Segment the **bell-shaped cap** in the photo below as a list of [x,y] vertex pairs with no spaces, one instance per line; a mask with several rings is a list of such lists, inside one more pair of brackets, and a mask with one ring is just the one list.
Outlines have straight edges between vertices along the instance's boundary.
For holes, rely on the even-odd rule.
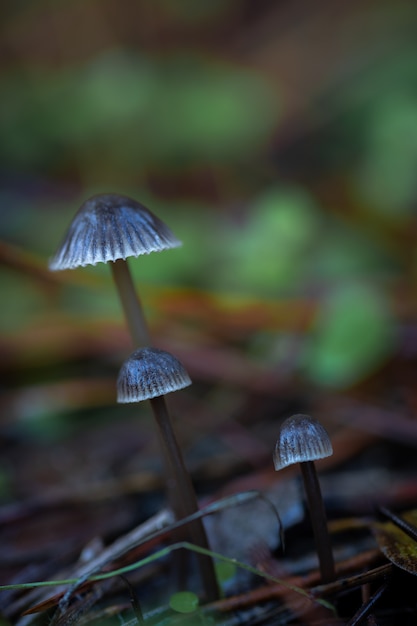
[[76,214],[57,253],[50,261],[49,266],[50,270],[64,270],[89,265],[137,256],[180,246],[181,243],[161,220],[140,203],[128,197],[116,194],[100,194],[92,197],[83,204]]
[[274,452],[273,458],[275,470],[279,470],[285,467],[296,463],[317,460],[332,455],[333,451],[329,436],[325,428],[315,419],[307,415],[298,414],[287,419],[282,423]]
[[191,381],[183,365],[174,356],[167,352],[155,348],[147,347],[135,351],[124,363],[119,373],[117,384],[117,402],[122,403],[138,402],[160,396],[181,389],[190,385]]

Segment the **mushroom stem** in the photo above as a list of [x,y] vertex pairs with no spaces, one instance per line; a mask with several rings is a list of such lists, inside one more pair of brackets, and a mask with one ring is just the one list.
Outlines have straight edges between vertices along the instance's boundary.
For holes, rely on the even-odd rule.
[[330,538],[328,531],[326,515],[322,495],[315,465],[313,461],[300,462],[300,464],[307,500],[314,535],[317,549],[322,582],[327,583],[335,580],[335,567]]
[[[169,473],[167,477],[169,498],[177,518],[185,517],[198,511],[198,503],[192,483],[182,457],[181,451],[175,436],[164,396],[159,396],[150,400],[153,412],[158,426],[163,454]],[[128,264],[126,260],[119,259],[111,263],[112,272],[118,291],[127,323],[133,340],[137,347],[151,345],[151,340],[140,300],[136,292]],[[199,554],[198,560],[204,587],[208,601],[216,600],[220,597],[213,565],[211,558]],[[194,543],[203,548],[210,549],[202,520],[198,519],[190,524],[190,538]]]
[[[178,495],[177,504],[180,509],[176,512],[179,517],[185,517],[198,511],[198,505],[194,489],[175,435],[164,395],[149,399],[159,430],[161,440],[164,448],[175,490]],[[219,598],[219,591],[213,563],[211,558],[203,555],[197,555],[204,587],[208,601],[213,601]],[[202,519],[197,519],[189,524],[190,537],[193,543],[203,548],[210,549]]]
[[122,259],[118,259],[111,263],[112,274],[115,282],[129,329],[136,347],[147,346],[151,345],[151,341],[147,325],[140,300],[136,292],[127,260]]

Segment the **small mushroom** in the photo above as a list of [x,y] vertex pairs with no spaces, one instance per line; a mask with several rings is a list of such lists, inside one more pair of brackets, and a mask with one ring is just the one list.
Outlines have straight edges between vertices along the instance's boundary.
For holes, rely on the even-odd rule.
[[138,402],[161,396],[171,392],[185,388],[191,384],[191,379],[183,366],[173,355],[160,349],[147,347],[135,351],[123,365],[119,374],[117,386],[117,402],[122,403]]
[[131,256],[135,257],[153,252],[178,247],[181,243],[161,220],[140,203],[126,196],[115,194],[98,194],[87,200],[77,212],[58,250],[49,263],[49,268],[54,271],[63,270],[110,262],[114,279],[132,337],[136,346],[150,345],[149,333],[140,301],[135,290],[127,260]]
[[[165,399],[166,394],[183,388],[191,384],[191,380],[182,364],[170,353],[154,348],[143,348],[134,352],[123,364],[118,377],[117,386],[119,403],[127,403],[138,402],[149,399],[157,425],[168,466],[169,476],[175,491],[176,512],[178,517],[185,517],[198,511],[198,505],[196,495],[171,423]],[[198,561],[208,601],[219,598],[218,588],[213,563],[209,557],[202,555],[198,555]],[[209,549],[206,533],[201,518],[190,523],[189,528],[191,541],[205,549]]]
[[324,584],[335,579],[335,567],[330,538],[328,531],[325,510],[314,461],[332,455],[333,451],[329,436],[324,427],[315,419],[307,415],[298,414],[286,419],[281,426],[273,457],[274,465],[277,471],[289,465],[299,463],[303,479],[317,550],[322,581]]

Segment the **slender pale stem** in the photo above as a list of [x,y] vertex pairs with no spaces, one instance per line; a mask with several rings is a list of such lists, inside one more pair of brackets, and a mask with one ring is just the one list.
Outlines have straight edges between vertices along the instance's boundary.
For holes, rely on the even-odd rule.
[[[180,509],[176,512],[179,517],[185,517],[198,511],[198,505],[194,489],[172,426],[164,396],[160,396],[150,400],[154,415],[158,425],[162,442],[165,449],[171,476],[177,496],[177,503]],[[208,602],[219,598],[219,592],[212,558],[199,554],[198,559]],[[201,518],[189,523],[189,531],[192,542],[201,547],[209,549],[206,533]]]
[[301,469],[313,531],[316,544],[322,581],[323,583],[332,582],[335,578],[335,568],[330,537],[327,526],[327,520],[319,482],[315,466],[313,461],[308,461],[300,463]]
[[127,260],[119,259],[110,264],[115,282],[122,305],[127,324],[136,348],[150,346],[151,342],[147,324],[143,313],[143,309],[139,298],[136,292]]

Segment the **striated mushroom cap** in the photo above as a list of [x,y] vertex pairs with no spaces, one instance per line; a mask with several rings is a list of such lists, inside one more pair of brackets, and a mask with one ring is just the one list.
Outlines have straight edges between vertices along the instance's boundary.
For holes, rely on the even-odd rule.
[[50,261],[49,266],[51,270],[63,270],[126,258],[131,256],[135,257],[152,252],[178,247],[181,243],[164,223],[150,211],[140,203],[128,197],[116,194],[100,194],[92,197],[83,204],[76,214],[57,253]]
[[182,364],[170,353],[158,349],[149,347],[136,350],[123,364],[118,377],[117,386],[117,402],[122,403],[136,402],[157,397],[186,387],[192,384],[189,376]]
[[277,471],[289,465],[301,462],[312,461],[331,456],[333,453],[332,445],[328,434],[326,430],[316,419],[306,415],[298,414],[287,419],[282,423],[273,456],[274,466]]

